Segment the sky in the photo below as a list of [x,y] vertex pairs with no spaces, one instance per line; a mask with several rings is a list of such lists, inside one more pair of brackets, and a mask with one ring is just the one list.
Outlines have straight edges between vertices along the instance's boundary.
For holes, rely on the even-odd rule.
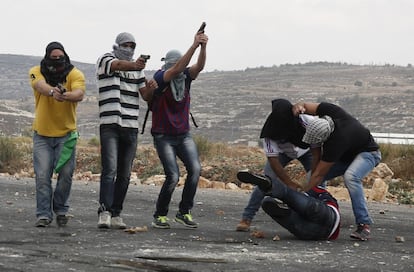
[[134,35],[137,42],[136,56],[140,54],[148,54],[152,57],[147,63],[146,69],[158,69],[162,64],[160,60],[169,49],[177,49],[184,53],[191,45],[197,30],[203,21],[207,22],[206,33],[209,38],[205,71],[243,70],[248,68],[319,61],[337,62],[361,65],[381,65],[388,64],[401,65],[414,64],[414,1],[410,0],[226,0],[82,0],[1,0],[0,5],[1,9],[0,24],[0,54],[11,54],[43,56],[48,42],[59,40],[72,60],[94,64],[101,54],[111,51],[117,34],[121,32],[129,32]]

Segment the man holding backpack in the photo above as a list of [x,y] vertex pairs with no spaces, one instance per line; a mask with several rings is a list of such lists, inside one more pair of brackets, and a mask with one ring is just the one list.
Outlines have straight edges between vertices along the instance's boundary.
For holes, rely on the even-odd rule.
[[[190,90],[191,82],[197,77],[204,67],[206,59],[206,47],[208,39],[203,30],[199,30],[195,36],[193,43],[183,56],[178,50],[170,50],[162,60],[166,62],[163,67],[154,74],[154,78],[158,84],[158,88],[154,91],[151,103],[152,117],[152,126],[151,131],[154,140],[154,144],[161,162],[163,166],[166,178],[159,194],[152,224],[153,227],[166,229],[170,227],[167,216],[172,195],[175,188],[179,180],[180,175],[176,157],[180,158],[186,167],[187,175],[182,194],[182,199],[179,205],[179,209],[174,220],[190,228],[197,228],[198,224],[193,221],[190,211],[193,206],[199,178],[201,170],[197,148],[190,133],[189,117],[190,101]],[[198,47],[200,47],[200,52],[197,61],[194,65],[187,67],[191,59]]]

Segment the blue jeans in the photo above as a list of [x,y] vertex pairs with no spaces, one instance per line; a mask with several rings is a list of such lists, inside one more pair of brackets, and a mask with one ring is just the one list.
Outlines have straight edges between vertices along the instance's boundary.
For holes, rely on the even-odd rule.
[[325,177],[325,180],[329,180],[338,176],[343,176],[345,185],[347,188],[351,199],[353,212],[356,220],[356,224],[372,224],[372,220],[369,215],[366,200],[363,189],[362,179],[366,176],[378,165],[381,160],[381,153],[378,149],[378,151],[359,153],[352,162],[345,163],[343,162],[338,162],[333,165]]
[[283,183],[275,179],[272,184],[277,190],[274,191],[274,196],[281,200],[288,205],[289,209],[281,209],[272,197],[267,197],[263,200],[262,207],[264,211],[283,227],[300,239],[309,240],[319,240],[328,239],[337,218],[337,216],[333,209],[320,200],[296,191],[288,187]]
[[75,167],[76,147],[74,149],[72,155],[67,163],[62,168],[58,175],[55,190],[52,187],[52,179],[53,171],[59,159],[61,151],[65,142],[69,138],[70,133],[62,137],[48,137],[42,136],[34,132],[33,137],[33,162],[35,175],[36,189],[36,203],[37,201],[36,216],[39,219],[46,219],[53,220],[53,215],[52,210],[57,215],[64,215],[68,212],[69,206],[68,200],[70,195],[73,175]]
[[[255,187],[251,195],[248,203],[244,210],[242,215],[242,219],[251,221],[254,217],[261,206],[263,200],[266,194],[256,186]],[[310,150],[298,158],[307,173],[311,170],[312,156]],[[271,168],[269,162],[267,162],[264,169],[265,176],[269,176],[273,183],[274,181],[278,181],[278,178],[274,172]],[[284,168],[289,162],[293,160],[293,159],[287,156],[282,152],[278,157],[279,161]],[[277,187],[272,185],[272,197],[274,194],[273,190]]]
[[153,217],[168,215],[169,205],[174,191],[180,176],[179,168],[176,157],[178,157],[183,163],[187,171],[187,175],[182,193],[182,197],[179,206],[179,212],[183,214],[189,213],[193,206],[201,170],[201,166],[196,145],[189,132],[184,134],[171,136],[172,135],[157,134],[153,134],[154,144],[161,162],[163,166],[166,178],[160,191],[156,205],[156,210]]
[[123,204],[126,196],[129,185],[132,166],[136,153],[137,145],[138,131],[137,129],[125,128],[113,125],[107,126],[100,126],[101,156],[101,163],[102,169],[101,171],[99,207],[98,212],[109,211],[112,216],[119,216],[123,208]]

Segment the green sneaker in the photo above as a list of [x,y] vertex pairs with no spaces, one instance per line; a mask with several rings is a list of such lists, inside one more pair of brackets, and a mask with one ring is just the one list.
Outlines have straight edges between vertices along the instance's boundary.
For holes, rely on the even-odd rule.
[[198,226],[198,224],[193,221],[192,216],[190,213],[184,214],[177,212],[175,219],[175,221],[182,224],[187,227],[192,228],[197,228]]
[[154,219],[152,223],[152,226],[155,228],[165,229],[169,229],[170,228],[170,224],[168,222],[169,218],[168,220],[167,216],[158,216],[155,218]]

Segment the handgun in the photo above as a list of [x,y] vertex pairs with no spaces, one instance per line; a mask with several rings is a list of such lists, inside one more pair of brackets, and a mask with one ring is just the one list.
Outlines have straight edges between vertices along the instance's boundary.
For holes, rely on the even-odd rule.
[[146,55],[142,54],[141,53],[140,58],[143,58],[145,62],[149,59],[150,59],[150,55]]
[[67,91],[65,87],[64,87],[62,83],[58,83],[58,85],[57,86],[61,94],[63,94]]
[[206,23],[204,22],[203,21],[198,31],[197,32],[197,33],[202,32],[200,33],[204,33],[204,30],[206,26]]

